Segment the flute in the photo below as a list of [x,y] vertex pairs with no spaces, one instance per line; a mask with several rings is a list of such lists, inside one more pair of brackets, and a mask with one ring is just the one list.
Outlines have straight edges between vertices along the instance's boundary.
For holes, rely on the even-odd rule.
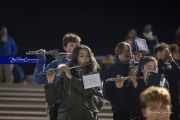
[[[104,81],[106,82],[113,82],[118,81],[116,79],[118,78],[109,78]],[[120,79],[124,81],[127,80],[129,80],[129,77],[124,77],[120,76]]]
[[[58,69],[52,69],[54,70],[46,71],[42,71],[37,74],[40,75],[47,74],[53,72],[58,72],[60,70]],[[93,64],[92,63],[88,63],[88,64],[77,66],[70,67],[69,69],[72,69],[81,67],[89,65]]]
[[60,52],[57,50],[51,50],[49,51],[44,51],[46,52],[38,51],[32,51],[26,52],[26,55],[33,55],[42,54],[46,55],[51,54],[54,52],[57,52],[61,55],[67,54],[71,54],[72,53]]

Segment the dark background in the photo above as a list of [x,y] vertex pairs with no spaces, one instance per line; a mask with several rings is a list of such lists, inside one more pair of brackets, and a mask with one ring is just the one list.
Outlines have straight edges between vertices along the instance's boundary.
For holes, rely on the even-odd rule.
[[32,50],[36,50],[42,48],[47,50],[54,49],[58,49],[63,52],[61,41],[64,34],[68,32],[73,32],[79,35],[82,39],[82,43],[88,45],[94,51],[95,55],[103,55],[108,53],[112,53],[115,46],[118,42],[123,41],[126,33],[129,28],[135,28],[138,32],[138,34],[140,37],[144,26],[149,23],[153,25],[154,31],[158,37],[160,42],[164,42],[171,43],[174,38],[174,32],[180,25],[180,20],[179,16],[180,6],[177,1],[170,1],[154,2],[145,0],[144,2],[135,0],[123,2],[124,1],[117,2],[105,1],[97,2],[93,1],[85,2],[75,1],[77,2],[67,1],[34,1],[26,0],[22,1],[14,0],[4,0],[0,2],[0,24],[5,24],[7,27],[10,34],[15,38],[18,48],[18,55],[25,55],[25,52]]

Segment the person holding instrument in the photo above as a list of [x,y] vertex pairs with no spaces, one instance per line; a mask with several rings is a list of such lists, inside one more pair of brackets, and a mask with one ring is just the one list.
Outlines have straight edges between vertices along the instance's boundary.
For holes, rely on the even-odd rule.
[[[117,95],[115,93],[119,91],[119,88],[116,87],[122,84],[116,81],[123,79],[122,77],[129,77],[127,78],[132,80],[132,81],[136,79],[136,76],[131,74],[129,74],[131,69],[130,60],[132,54],[131,47],[129,44],[130,43],[122,42],[121,42],[117,44],[115,48],[115,56],[116,58],[115,63],[110,66],[105,73],[106,73],[104,78],[101,78],[104,80],[103,85],[103,95],[106,100],[110,101],[111,105],[112,105],[113,117],[114,120],[125,120],[130,119],[130,114],[128,104],[123,104],[120,108],[116,102],[115,103]],[[105,80],[109,78],[114,78],[115,80],[115,82],[106,82]],[[124,86],[127,86],[129,83],[129,81],[124,81]],[[123,100],[127,101],[130,99],[125,99]],[[125,88],[126,90],[126,87]]]
[[[114,93],[116,97],[115,102],[119,107],[119,108],[124,107],[125,103],[127,106],[125,106],[129,109],[128,113],[129,111],[131,118],[128,120],[132,119],[133,120],[140,120],[144,119],[141,113],[141,110],[139,96],[142,91],[149,87],[146,83],[147,73],[151,72],[158,73],[157,62],[157,60],[152,56],[145,56],[140,59],[140,60],[137,72],[137,79],[134,80],[130,79],[132,82],[127,86],[125,86],[124,81],[120,80],[116,82],[118,82],[118,85],[115,87],[119,90]],[[164,82],[162,83],[167,83],[162,85],[158,84],[168,89],[168,82],[164,79],[163,78]]]
[[[74,48],[74,49],[71,55],[71,59],[68,63],[59,65],[58,68],[61,73],[61,74],[57,80],[56,80],[55,76],[55,72],[50,72],[52,73],[47,74],[48,83],[45,87],[45,92],[46,100],[48,104],[53,104],[57,98],[61,98],[62,102],[60,106],[59,107],[58,116],[58,120],[75,120],[73,119],[80,120],[98,120],[98,116],[97,113],[102,107],[104,103],[102,93],[100,92],[101,88],[100,87],[96,87],[87,89],[84,88],[82,76],[86,74],[89,74],[93,72],[97,72],[99,68],[99,66],[93,55],[91,49],[87,46],[81,44]],[[77,66],[83,66],[79,68],[70,69],[68,68],[79,65]],[[89,63],[93,63],[88,65],[85,65]]]
[[[56,69],[58,66],[60,64],[68,62],[70,60],[69,57],[70,54],[69,54],[62,56],[60,61],[56,60],[53,61],[47,65],[45,64],[46,60],[46,58],[44,54],[46,51],[41,49],[41,50],[36,51],[39,53],[43,53],[41,54],[37,54],[37,59],[38,57],[39,61],[36,66],[34,70],[34,76],[33,74],[35,82],[39,84],[47,84],[48,82],[46,75],[44,74],[41,75],[39,74],[40,72],[52,69]],[[77,34],[73,33],[68,33],[64,35],[62,40],[63,48],[67,53],[72,53],[72,52],[75,46],[76,47],[81,41],[81,39]],[[57,120],[58,110],[59,106],[61,102],[60,98],[59,100],[58,98],[57,101],[53,104],[51,104],[49,113],[50,115],[50,120]],[[60,74],[56,74],[56,77],[60,76],[58,75]]]
[[165,76],[165,77],[169,83],[169,91],[171,96],[172,102],[172,110],[171,119],[174,120],[179,120],[178,115],[179,117],[180,111],[180,105],[179,101],[180,101],[179,97],[178,82],[180,79],[180,68],[176,62],[174,60],[172,56],[172,55],[169,50],[169,46],[165,43],[160,43],[160,44],[156,46],[154,50],[154,54],[156,57],[158,61],[158,66],[159,70],[158,70],[160,74],[164,74]]

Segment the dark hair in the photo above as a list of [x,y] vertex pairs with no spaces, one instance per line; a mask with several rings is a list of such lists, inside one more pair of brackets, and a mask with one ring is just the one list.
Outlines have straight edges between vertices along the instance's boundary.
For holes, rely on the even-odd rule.
[[160,51],[160,52],[169,46],[167,44],[163,42],[164,43],[161,43],[155,46],[154,51],[153,50],[154,55],[158,54],[156,53]]
[[63,36],[62,40],[64,41],[62,43],[64,48],[65,45],[66,47],[68,43],[71,42],[75,42],[80,43],[81,41],[81,39],[77,34],[73,33],[67,33]]
[[157,64],[157,60],[152,56],[145,56],[141,57],[138,67],[137,73],[137,77],[142,77],[143,76],[142,69],[144,66],[145,65],[149,62],[151,61],[155,61]]
[[144,32],[146,32],[147,33],[153,30],[152,25],[150,24],[146,24],[144,27],[143,33]]
[[91,50],[88,46],[81,44],[79,44],[79,45],[75,47],[71,55],[71,60],[68,64],[70,65],[68,66],[73,66],[78,64],[78,59],[79,51],[82,49],[87,49],[89,53],[90,57],[90,63],[92,63],[92,65],[88,65],[88,69],[90,69],[87,71],[91,72],[95,71],[99,69],[99,66],[95,58],[94,57],[94,56]]
[[117,44],[114,50],[115,54],[115,56],[118,60],[118,55],[122,54],[124,50],[125,46],[128,46],[130,50],[130,52],[132,52],[131,47],[129,44],[130,43],[125,42],[121,42]]

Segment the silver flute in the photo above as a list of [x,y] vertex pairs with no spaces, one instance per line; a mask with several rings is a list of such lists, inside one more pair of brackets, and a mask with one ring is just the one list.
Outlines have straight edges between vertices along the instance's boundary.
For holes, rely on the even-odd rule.
[[[40,75],[47,74],[53,72],[57,72],[61,70],[59,69],[51,69],[53,70],[42,71],[37,74]],[[81,67],[93,64],[91,63],[87,63],[89,64],[85,64],[83,65],[70,67],[69,69],[72,69]]]
[[[117,80],[119,77],[115,77],[117,78],[109,78],[104,81],[106,82],[113,82],[117,81]],[[124,77],[120,76],[120,77],[121,80],[126,81],[124,80],[129,80],[129,77]]]
[[[38,51],[32,51],[26,52],[26,55],[32,55],[43,54],[48,55],[54,53],[52,52],[56,52],[56,50],[51,50],[49,51],[42,52]],[[60,55],[66,54],[70,54],[72,53],[60,52],[58,51]]]

